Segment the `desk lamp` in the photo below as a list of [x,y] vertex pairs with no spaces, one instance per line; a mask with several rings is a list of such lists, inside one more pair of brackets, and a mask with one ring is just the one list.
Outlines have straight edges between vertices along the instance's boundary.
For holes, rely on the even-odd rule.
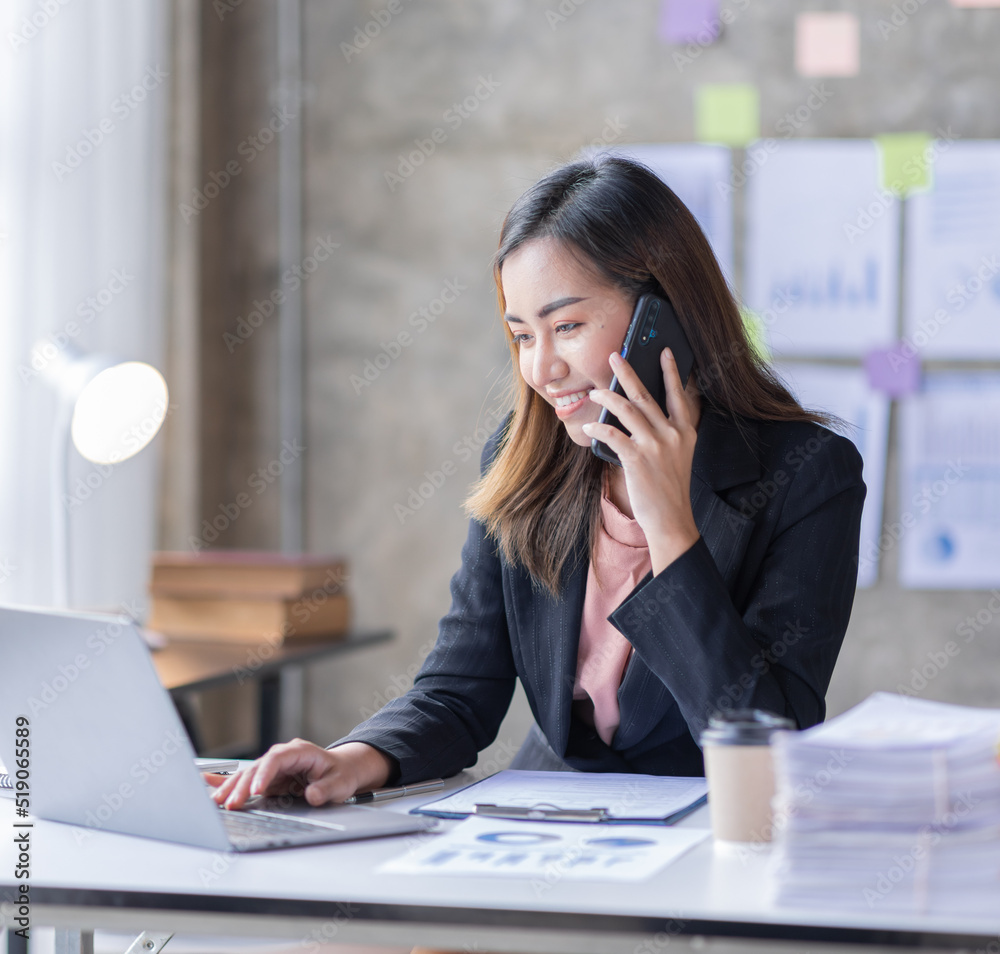
[[84,458],[98,464],[115,465],[139,453],[156,435],[166,416],[168,404],[168,390],[162,375],[148,363],[124,361],[105,355],[85,355],[70,342],[57,349],[50,340],[37,343],[33,353],[33,367],[41,367],[42,376],[58,396],[55,425],[52,433],[50,499],[52,528],[54,606],[68,607],[70,594],[69,515],[62,502],[69,496],[69,440]]

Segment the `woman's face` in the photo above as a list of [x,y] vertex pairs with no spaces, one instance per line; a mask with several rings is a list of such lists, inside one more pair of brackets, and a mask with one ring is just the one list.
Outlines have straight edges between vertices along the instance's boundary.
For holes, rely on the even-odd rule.
[[552,408],[574,442],[587,447],[592,442],[582,430],[582,424],[597,421],[602,409],[587,396],[593,388],[609,388],[613,374],[608,361],[610,354],[621,349],[631,317],[634,303],[620,290],[607,284],[553,238],[529,240],[509,256],[502,267],[501,280],[507,308],[505,318],[518,346],[520,372],[525,380]]

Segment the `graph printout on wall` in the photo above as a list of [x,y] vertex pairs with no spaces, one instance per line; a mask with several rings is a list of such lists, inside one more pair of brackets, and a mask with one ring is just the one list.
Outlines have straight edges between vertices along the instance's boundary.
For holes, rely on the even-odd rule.
[[923,391],[906,399],[902,405],[900,436],[901,513],[892,535],[900,540],[900,583],[909,588],[989,589],[1000,586],[1000,372],[936,372],[926,375]]
[[914,195],[907,201],[905,250],[904,343],[925,358],[979,359],[1000,357],[1000,141],[939,141],[934,142],[934,159],[931,191]]
[[899,200],[880,185],[877,146],[869,140],[763,141],[750,147],[761,157],[747,183],[747,208],[745,301],[763,320],[771,352],[777,356],[804,357],[822,356],[861,357],[873,348],[886,347],[896,338],[896,316],[898,300]]
[[865,371],[859,368],[822,366],[800,363],[780,363],[775,366],[778,373],[804,407],[827,412],[840,418],[847,426],[837,429],[855,443],[863,459],[863,475],[867,490],[861,526],[857,586],[863,588],[873,586],[877,583],[879,560],[882,551],[883,513],[883,495],[888,445],[889,397],[871,389]]

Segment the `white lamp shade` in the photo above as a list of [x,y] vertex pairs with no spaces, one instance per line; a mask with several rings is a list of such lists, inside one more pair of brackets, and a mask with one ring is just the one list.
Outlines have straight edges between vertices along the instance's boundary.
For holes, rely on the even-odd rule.
[[76,399],[71,426],[72,441],[81,455],[92,462],[102,464],[116,464],[133,456],[143,449],[157,433],[167,414],[168,392],[165,380],[155,368],[143,362],[124,362],[103,370],[88,383]]

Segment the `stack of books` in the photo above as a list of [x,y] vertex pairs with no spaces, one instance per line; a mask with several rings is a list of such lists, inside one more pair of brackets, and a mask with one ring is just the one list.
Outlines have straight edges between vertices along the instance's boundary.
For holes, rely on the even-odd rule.
[[879,692],[855,708],[824,724],[799,733],[780,733],[774,742],[777,793],[774,802],[778,903],[828,907],[834,905],[867,912],[893,912],[971,914],[1000,910],[1000,710],[952,705]]
[[154,554],[150,587],[152,599],[148,628],[177,639],[212,641],[255,642],[265,640],[274,645],[310,637],[344,635],[349,628],[350,606],[345,587],[348,572],[343,560],[327,556],[291,556],[268,552],[219,550],[194,553],[162,552]]

